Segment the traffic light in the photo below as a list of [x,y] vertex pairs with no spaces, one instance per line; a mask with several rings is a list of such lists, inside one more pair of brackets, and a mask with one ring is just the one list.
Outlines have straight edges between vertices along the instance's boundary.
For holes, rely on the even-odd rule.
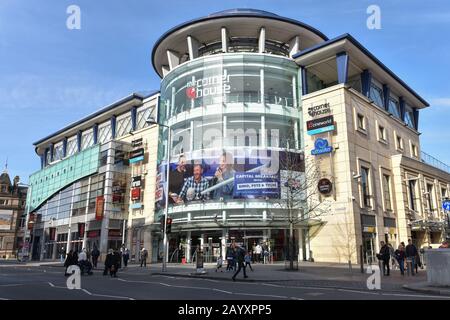
[[160,223],[160,231],[163,235],[164,231],[164,217],[166,216],[161,216],[159,221]]
[[167,218],[166,227],[166,232],[167,234],[171,233],[172,218]]

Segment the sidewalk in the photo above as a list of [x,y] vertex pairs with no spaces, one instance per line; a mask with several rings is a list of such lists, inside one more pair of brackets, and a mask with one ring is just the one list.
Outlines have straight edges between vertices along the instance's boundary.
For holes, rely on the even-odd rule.
[[404,289],[416,292],[424,293],[429,294],[446,296],[450,296],[450,287],[444,287],[430,286],[426,281],[424,282],[420,282],[402,285]]

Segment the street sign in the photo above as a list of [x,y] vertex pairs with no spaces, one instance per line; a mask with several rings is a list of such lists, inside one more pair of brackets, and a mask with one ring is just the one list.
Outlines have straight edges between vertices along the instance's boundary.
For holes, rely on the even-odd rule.
[[450,200],[444,200],[442,204],[442,208],[446,211],[450,211]]

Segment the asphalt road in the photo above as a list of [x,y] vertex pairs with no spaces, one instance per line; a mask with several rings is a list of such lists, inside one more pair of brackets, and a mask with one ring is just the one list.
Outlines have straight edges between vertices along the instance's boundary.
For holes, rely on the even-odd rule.
[[171,300],[175,299],[190,300],[270,300],[278,299],[285,300],[319,300],[323,299],[332,300],[338,299],[355,300],[414,300],[418,299],[445,300],[450,301],[450,297],[437,296],[418,294],[407,291],[375,291],[339,288],[289,285],[289,283],[246,282],[242,281],[235,282],[218,280],[178,277],[151,274],[151,270],[132,267],[119,273],[118,279],[102,275],[101,271],[95,271],[93,276],[81,276],[81,290],[69,290],[66,285],[67,278],[63,275],[64,269],[60,267],[40,266],[22,266],[18,267],[2,266],[0,270],[0,300],[30,299],[35,300],[61,300],[94,299],[131,300],[156,299]]

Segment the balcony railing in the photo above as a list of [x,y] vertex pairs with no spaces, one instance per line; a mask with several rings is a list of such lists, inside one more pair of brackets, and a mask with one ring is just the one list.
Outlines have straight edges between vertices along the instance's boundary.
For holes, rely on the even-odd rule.
[[422,151],[421,152],[421,161],[427,164],[444,171],[448,173],[450,173],[450,166],[446,164],[432,156]]

